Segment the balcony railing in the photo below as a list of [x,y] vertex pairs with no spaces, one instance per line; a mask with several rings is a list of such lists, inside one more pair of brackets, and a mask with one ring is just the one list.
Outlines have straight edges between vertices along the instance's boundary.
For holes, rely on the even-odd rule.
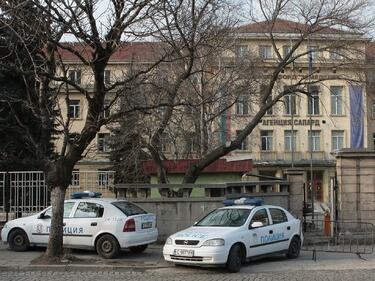
[[[305,151],[303,152],[299,151],[295,151],[293,156],[292,156],[292,152],[288,151],[288,152],[263,151],[262,151],[259,152],[254,154],[255,155],[255,159],[253,160],[262,161],[292,161],[292,157],[294,158],[294,161],[306,160],[310,160],[311,156],[309,151]],[[312,155],[312,159],[315,160],[334,160],[331,156],[330,158],[330,153],[323,151],[313,151]]]

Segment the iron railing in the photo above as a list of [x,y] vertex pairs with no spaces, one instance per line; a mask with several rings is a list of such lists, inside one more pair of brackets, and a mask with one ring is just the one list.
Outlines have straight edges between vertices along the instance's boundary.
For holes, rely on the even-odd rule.
[[309,220],[304,222],[304,237],[303,250],[313,252],[313,258],[316,259],[316,252],[325,252],[348,253],[356,254],[359,256],[366,254],[371,254],[374,252],[375,232],[374,224],[368,222],[348,221],[339,221],[324,219],[322,220]]

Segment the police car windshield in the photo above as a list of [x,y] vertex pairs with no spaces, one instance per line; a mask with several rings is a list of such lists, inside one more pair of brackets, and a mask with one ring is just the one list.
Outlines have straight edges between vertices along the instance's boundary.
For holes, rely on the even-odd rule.
[[129,216],[141,214],[146,214],[147,212],[138,206],[129,202],[123,201],[119,201],[117,202],[113,202],[112,205],[113,205],[119,209],[127,216]]
[[212,212],[205,217],[193,226],[207,226],[211,227],[215,226],[226,227],[238,227],[243,225],[246,221],[252,209],[244,209],[235,208],[231,209],[218,209]]

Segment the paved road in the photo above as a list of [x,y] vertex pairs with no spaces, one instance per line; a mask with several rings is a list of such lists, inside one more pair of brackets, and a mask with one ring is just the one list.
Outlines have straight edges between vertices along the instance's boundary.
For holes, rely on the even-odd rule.
[[106,280],[125,281],[129,280],[134,281],[195,281],[248,281],[274,280],[287,281],[299,280],[308,281],[316,281],[321,280],[328,281],[332,280],[349,281],[374,280],[375,269],[371,270],[350,270],[336,271],[332,270],[328,271],[305,271],[283,272],[253,273],[245,273],[229,274],[224,272],[212,271],[209,270],[205,272],[198,271],[197,273],[184,273],[176,274],[172,271],[165,272],[149,271],[125,271],[115,272],[111,271],[101,272],[59,272],[47,271],[9,272],[0,272],[0,280],[5,281],[31,281],[35,280],[42,281],[67,281],[89,281]]

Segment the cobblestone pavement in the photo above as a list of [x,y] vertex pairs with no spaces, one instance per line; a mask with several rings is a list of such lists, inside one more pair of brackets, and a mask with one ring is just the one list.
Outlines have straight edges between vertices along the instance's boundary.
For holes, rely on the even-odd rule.
[[165,262],[161,253],[161,245],[151,245],[143,254],[134,254],[125,251],[117,260],[103,260],[93,251],[73,251],[72,255],[82,259],[83,263],[53,266],[33,266],[29,262],[43,253],[45,249],[34,249],[27,252],[17,253],[8,250],[6,246],[0,246],[0,281],[24,281],[42,281],[46,280],[61,281],[84,281],[88,280],[103,281],[109,280],[134,281],[177,281],[181,280],[192,281],[220,281],[271,280],[336,280],[340,281],[353,280],[375,280],[375,254],[363,256],[368,260],[359,259],[356,255],[325,253],[318,253],[316,262],[312,261],[312,252],[302,252],[298,259],[290,260],[281,255],[250,262],[242,267],[239,274],[229,274],[223,269],[175,266]]
[[5,281],[37,281],[52,280],[56,281],[65,280],[73,281],[77,280],[81,281],[98,280],[118,280],[125,281],[129,280],[136,281],[177,281],[181,280],[192,281],[247,281],[278,280],[282,281],[284,280],[291,281],[295,280],[312,281],[324,280],[329,281],[333,280],[348,281],[374,280],[375,269],[371,270],[352,270],[336,271],[332,270],[328,271],[306,271],[284,272],[254,273],[243,273],[231,274],[223,272],[214,272],[210,271],[204,272],[185,274],[187,273],[176,274],[175,272],[135,271],[121,271],[115,272],[111,271],[87,272],[60,272],[48,271],[4,272],[0,272],[0,280]]

